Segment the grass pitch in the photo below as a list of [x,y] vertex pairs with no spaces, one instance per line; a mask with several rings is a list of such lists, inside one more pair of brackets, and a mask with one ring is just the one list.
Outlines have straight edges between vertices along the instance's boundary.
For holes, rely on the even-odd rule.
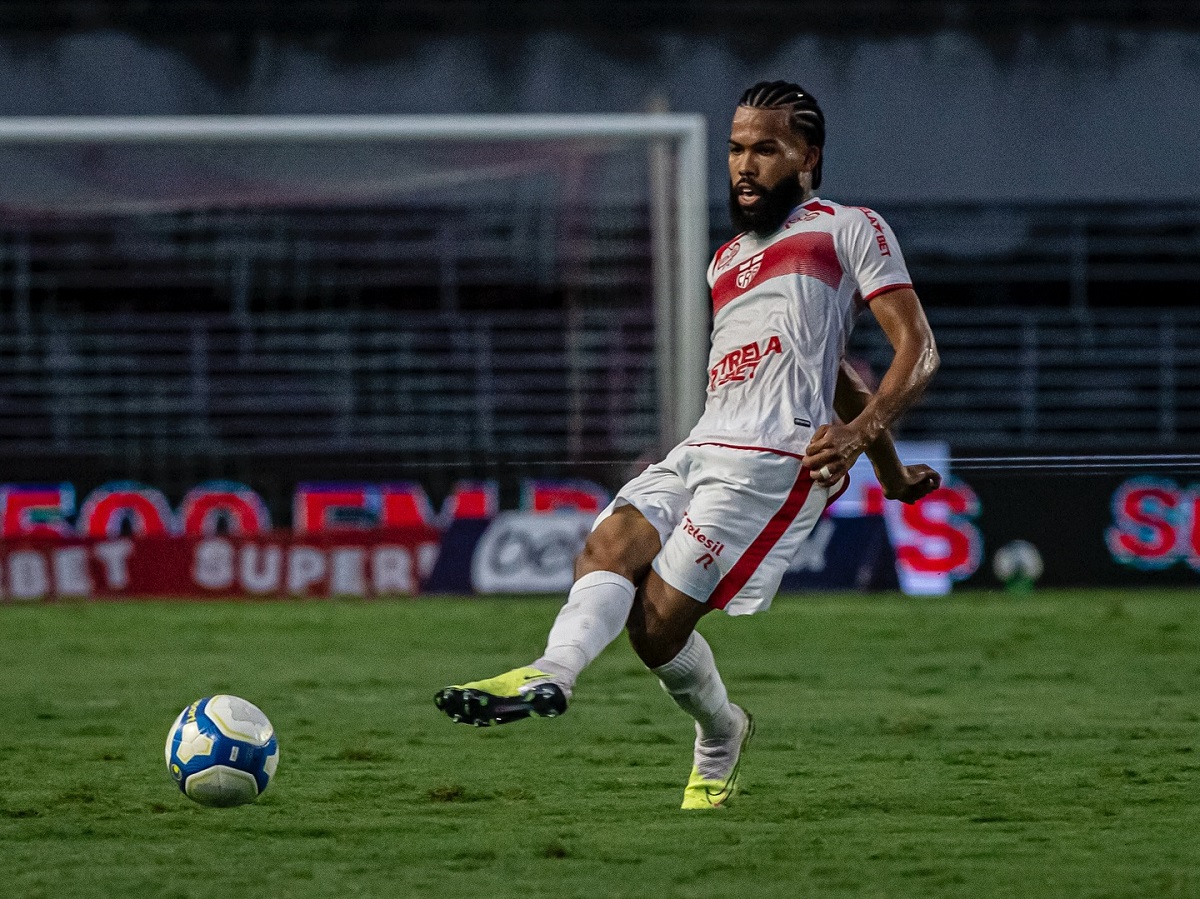
[[[760,728],[745,762],[746,791],[736,806],[713,813],[683,813],[677,808],[690,764],[691,726],[621,642],[584,675],[568,716],[482,731],[453,725],[434,711],[431,696],[442,684],[489,675],[535,656],[558,605],[546,600],[436,600],[380,603],[104,604],[0,608],[0,852],[4,897],[215,896],[628,897],[1193,896],[1200,891],[1200,592],[1170,593],[1049,593],[1020,598],[965,593],[946,600],[852,597],[780,598],[770,614],[742,620],[715,615],[703,622],[733,697],[755,712]],[[186,702],[216,692],[235,692],[262,706],[280,733],[281,764],[272,788],[251,807],[203,809],[181,795],[165,773],[162,746],[170,723]]]

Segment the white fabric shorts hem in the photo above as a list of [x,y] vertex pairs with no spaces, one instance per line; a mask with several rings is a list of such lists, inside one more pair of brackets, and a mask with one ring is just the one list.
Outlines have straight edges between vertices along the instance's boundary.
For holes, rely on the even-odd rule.
[[653,561],[652,568],[668,584],[701,602],[708,602],[732,615],[756,613],[768,608],[790,561],[841,484],[828,489],[817,485],[795,456],[752,449],[686,444],[674,448],[662,462],[652,465],[621,488],[613,502],[597,517],[594,528],[621,505],[633,505],[658,531],[663,547]]

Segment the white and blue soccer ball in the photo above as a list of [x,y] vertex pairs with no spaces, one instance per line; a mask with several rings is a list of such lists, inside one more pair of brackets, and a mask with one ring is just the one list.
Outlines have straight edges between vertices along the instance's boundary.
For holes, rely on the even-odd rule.
[[239,697],[222,694],[200,699],[186,707],[175,720],[166,740],[165,753],[168,771],[183,793],[201,805],[222,807],[235,806],[253,801],[266,789],[275,773],[279,757],[278,743],[271,722],[257,706]]

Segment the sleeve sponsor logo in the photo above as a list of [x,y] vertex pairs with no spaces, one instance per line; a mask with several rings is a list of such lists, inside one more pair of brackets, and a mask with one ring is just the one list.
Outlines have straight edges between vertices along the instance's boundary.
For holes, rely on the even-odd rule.
[[709,390],[712,391],[731,382],[742,382],[753,379],[758,368],[766,357],[783,352],[779,336],[773,335],[765,340],[753,342],[727,353],[710,371]]
[[864,214],[873,228],[875,241],[882,256],[891,256],[890,248],[882,225],[878,217],[873,210],[865,207],[858,207]]

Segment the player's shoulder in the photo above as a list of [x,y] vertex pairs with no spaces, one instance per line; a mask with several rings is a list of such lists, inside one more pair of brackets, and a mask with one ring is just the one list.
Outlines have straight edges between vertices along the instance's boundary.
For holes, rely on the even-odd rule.
[[789,231],[797,227],[807,230],[823,230],[835,232],[870,226],[868,215],[877,216],[875,212],[864,207],[852,206],[822,197],[811,197],[795,209],[785,222],[783,230]]
[[878,231],[882,229],[886,224],[882,214],[870,207],[864,206],[850,207],[860,215],[860,221],[870,226],[872,230]]
[[804,205],[800,209],[814,208],[828,214],[830,220],[843,228],[855,228],[868,227],[873,228],[883,221],[883,216],[873,208],[861,205],[850,205],[823,198],[817,198]]
[[881,247],[886,247],[887,243],[892,237],[890,227],[881,213],[868,206],[840,204],[832,201],[822,200],[821,202],[833,210],[830,227],[836,238],[849,241],[851,245],[857,245],[863,242],[875,241],[880,242]]
[[718,272],[722,269],[726,269],[742,250],[742,240],[747,233],[743,232],[724,242],[713,255],[713,259],[707,267],[714,272]]

